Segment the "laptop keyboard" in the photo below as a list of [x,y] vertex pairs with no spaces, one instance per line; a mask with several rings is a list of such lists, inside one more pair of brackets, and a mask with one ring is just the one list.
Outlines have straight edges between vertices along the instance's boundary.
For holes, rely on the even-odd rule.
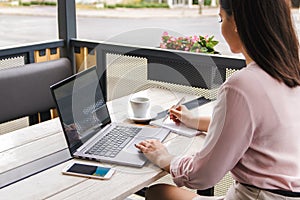
[[140,132],[142,128],[132,127],[117,126],[114,128],[106,135],[93,145],[87,152],[89,154],[102,156],[109,157],[115,157],[132,139],[132,138]]

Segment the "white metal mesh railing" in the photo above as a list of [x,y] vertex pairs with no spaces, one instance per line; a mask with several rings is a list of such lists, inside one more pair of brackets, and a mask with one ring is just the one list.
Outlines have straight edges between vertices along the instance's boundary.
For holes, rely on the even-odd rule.
[[0,70],[6,69],[8,68],[21,66],[25,65],[24,58],[24,56],[19,56],[17,57],[9,58],[1,59],[0,62]]
[[[19,119],[4,123],[0,124],[0,134],[4,134],[24,127],[29,126],[29,121],[28,117],[24,117],[24,118]],[[24,58],[24,56],[19,56],[15,57],[2,59],[0,61],[0,73],[1,71],[1,70],[25,65]]]
[[[218,88],[210,89],[200,88],[182,85],[152,80],[147,79],[147,58],[129,56],[114,54],[107,54],[107,82],[108,100],[110,100],[127,95],[152,87],[165,88],[172,91],[181,92],[195,95],[204,97],[208,99],[215,99],[217,95]],[[231,69],[227,68],[226,71],[226,78],[230,77],[236,70]]]

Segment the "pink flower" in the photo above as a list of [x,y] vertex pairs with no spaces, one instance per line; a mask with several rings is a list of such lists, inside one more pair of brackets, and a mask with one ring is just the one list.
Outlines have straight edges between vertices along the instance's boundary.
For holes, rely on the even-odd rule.
[[166,49],[167,48],[165,44],[161,43],[160,46],[160,48]]
[[163,32],[163,36],[168,36],[168,32]]
[[[161,40],[160,46],[161,48],[170,49],[174,49],[188,51],[198,52],[202,52],[202,50],[198,48],[199,46],[202,47],[202,46],[205,47],[209,45],[210,45],[210,48],[214,47],[218,42],[219,41],[212,41],[212,39],[210,39],[208,35],[204,36],[195,36],[197,35],[191,36],[181,36],[179,37],[169,36],[167,32],[164,32],[162,37]],[[213,51],[205,52],[206,53],[214,53],[214,49]]]
[[193,42],[197,42],[199,39],[199,37],[197,36],[193,36],[192,40]]

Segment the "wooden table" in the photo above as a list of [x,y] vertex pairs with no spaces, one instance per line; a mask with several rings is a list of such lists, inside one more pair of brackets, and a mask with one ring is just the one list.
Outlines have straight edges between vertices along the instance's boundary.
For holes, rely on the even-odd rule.
[[[151,163],[147,163],[143,168],[137,168],[101,163],[102,165],[107,166],[114,167],[116,172],[111,179],[106,181],[63,175],[61,173],[62,169],[68,164],[77,160],[71,159],[69,154],[60,123],[58,118],[39,124],[25,128],[0,136],[0,188],[0,199],[105,199],[123,199],[167,174]],[[148,96],[151,100],[151,113],[159,112],[167,109],[174,104],[184,95],[189,100],[195,98],[195,96],[172,92],[160,89],[152,89],[143,91],[138,94]],[[189,154],[201,147],[205,136],[203,135],[191,138],[177,135],[172,133],[168,137],[164,142],[170,152],[177,155]],[[128,109],[128,101],[131,96],[127,96],[108,102],[109,110],[113,121],[132,123],[127,117]],[[212,102],[194,110],[203,115],[210,115],[215,104]],[[86,163],[91,162],[79,160]]]

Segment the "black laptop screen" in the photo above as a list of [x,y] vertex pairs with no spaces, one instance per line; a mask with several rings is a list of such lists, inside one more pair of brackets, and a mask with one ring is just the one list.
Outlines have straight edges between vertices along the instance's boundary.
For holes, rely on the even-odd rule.
[[104,126],[111,122],[109,114],[102,91],[100,86],[98,77],[96,72],[96,68],[93,68],[73,76],[51,87],[56,102],[60,117],[71,153],[75,152],[77,148],[81,146],[86,141],[93,136]]

